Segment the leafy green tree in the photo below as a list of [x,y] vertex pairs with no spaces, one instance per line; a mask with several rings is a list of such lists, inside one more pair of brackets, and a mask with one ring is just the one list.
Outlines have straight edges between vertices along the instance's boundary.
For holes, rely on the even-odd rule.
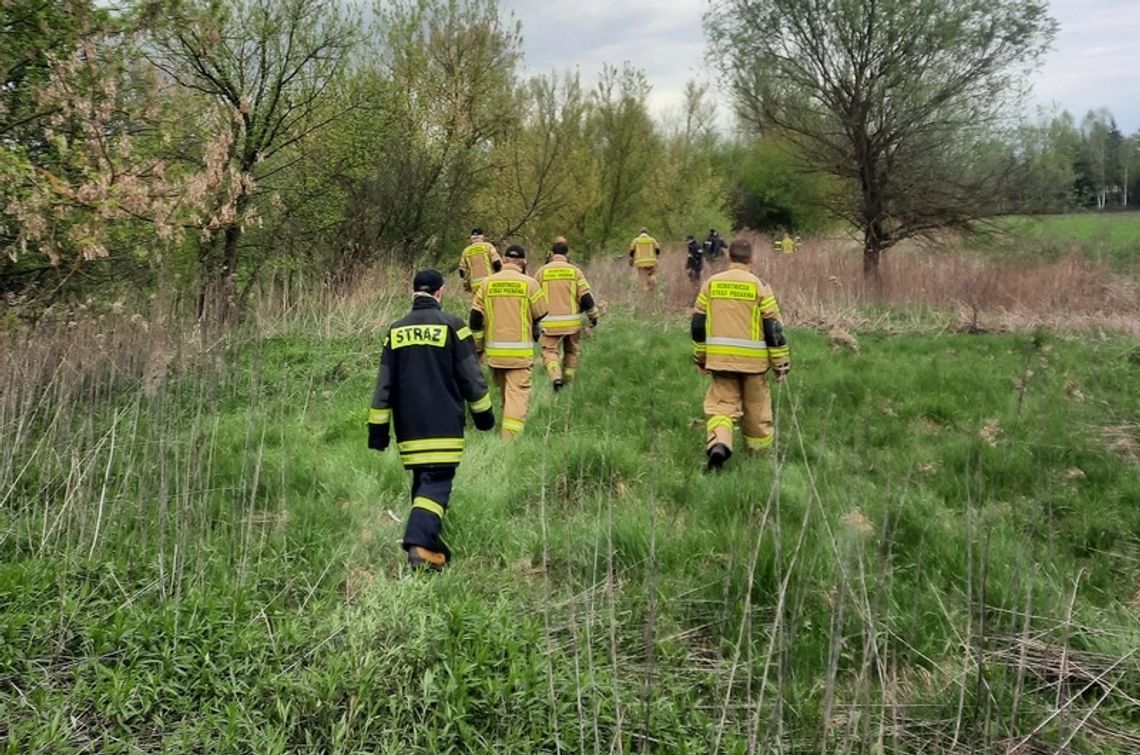
[[353,190],[351,215],[373,225],[365,242],[392,249],[402,260],[411,261],[419,257],[437,258],[459,244],[473,225],[487,225],[470,217],[476,196],[485,182],[494,148],[508,135],[515,104],[516,69],[521,53],[521,38],[518,23],[501,15],[494,0],[400,0],[376,5],[380,41],[378,77],[382,80],[376,137],[384,142],[370,178]]
[[584,124],[588,101],[576,73],[535,77],[520,85],[515,96],[514,117],[505,119],[509,130],[498,142],[489,163],[489,180],[477,200],[475,214],[485,218],[497,236],[505,238],[520,236],[534,243],[544,243],[557,235],[569,233],[568,224],[575,208],[589,192],[575,177],[574,164],[581,154]]
[[654,223],[665,236],[679,239],[687,233],[699,234],[709,227],[727,228],[728,224],[728,210],[729,178],[717,163],[718,136],[716,131],[717,111],[709,97],[708,86],[689,80],[683,91],[682,108],[674,123],[665,123],[662,152],[651,180],[653,189],[650,194]]
[[594,148],[594,164],[599,183],[600,201],[595,218],[588,233],[589,244],[598,248],[622,240],[648,221],[635,217],[646,205],[644,201],[650,192],[659,192],[662,187],[651,182],[655,166],[660,157],[660,141],[648,111],[647,100],[651,88],[644,72],[626,63],[622,67],[605,66],[593,94],[593,105],[587,120],[588,141]]
[[760,130],[777,129],[797,145],[810,165],[852,184],[851,200],[831,206],[832,213],[862,230],[865,274],[877,278],[881,253],[902,239],[949,226],[968,227],[971,220],[988,213],[999,176],[964,173],[959,167],[1003,116],[1028,68],[1037,62],[1057,29],[1042,0],[717,0],[707,17],[707,28],[743,118]]
[[805,169],[805,160],[794,143],[774,132],[750,143],[738,143],[727,146],[721,159],[732,182],[732,214],[734,227],[770,231],[784,229],[797,233],[821,232],[833,220],[827,208],[842,199],[844,185],[828,174]]

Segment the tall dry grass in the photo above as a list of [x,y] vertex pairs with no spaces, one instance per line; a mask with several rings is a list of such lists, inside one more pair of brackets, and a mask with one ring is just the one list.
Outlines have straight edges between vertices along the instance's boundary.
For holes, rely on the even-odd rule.
[[[1108,266],[1091,263],[1077,249],[1057,261],[1043,260],[1030,264],[1024,260],[985,256],[957,241],[938,246],[902,245],[884,254],[879,285],[864,279],[859,245],[846,239],[808,239],[792,257],[772,252],[772,238],[750,233],[757,255],[752,269],[772,284],[789,324],[812,327],[839,326],[861,328],[896,326],[910,319],[913,326],[1015,330],[1042,327],[1064,329],[1106,328],[1140,337],[1140,282],[1111,271]],[[622,259],[601,259],[589,264],[589,276],[605,301],[626,304],[644,301],[637,288],[635,274]],[[664,311],[682,311],[691,306],[696,292],[685,273],[685,253],[672,247],[662,255],[658,278],[662,294],[656,303]]]

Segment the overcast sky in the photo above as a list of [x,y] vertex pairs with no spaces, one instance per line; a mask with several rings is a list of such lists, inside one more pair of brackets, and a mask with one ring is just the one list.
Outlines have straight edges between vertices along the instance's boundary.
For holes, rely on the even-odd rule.
[[[650,104],[659,116],[677,108],[684,83],[687,79],[712,80],[715,75],[704,59],[705,47],[701,18],[709,0],[500,0],[502,8],[513,12],[522,23],[527,72],[537,73],[578,67],[585,83],[593,83],[603,63],[619,64],[627,60],[645,71],[653,87]],[[1140,0],[1052,0],[1052,11],[1062,27],[1043,66],[1034,79],[1033,104],[1056,104],[1073,112],[1078,121],[1089,108],[1106,107],[1115,115],[1122,130],[1130,134],[1140,127]],[[727,100],[721,92],[717,100]]]

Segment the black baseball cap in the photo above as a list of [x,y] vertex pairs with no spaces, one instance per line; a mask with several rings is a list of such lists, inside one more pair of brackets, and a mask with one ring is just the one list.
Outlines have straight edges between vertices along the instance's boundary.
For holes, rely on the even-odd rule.
[[505,249],[504,256],[513,259],[526,259],[526,250],[520,245],[516,244],[512,244]]
[[433,294],[443,287],[445,280],[443,275],[435,269],[428,269],[417,272],[414,277],[413,286],[414,291]]

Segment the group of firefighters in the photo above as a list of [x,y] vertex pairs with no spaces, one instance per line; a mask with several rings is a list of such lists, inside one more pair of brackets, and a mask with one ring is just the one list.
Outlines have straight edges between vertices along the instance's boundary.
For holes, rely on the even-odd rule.
[[[548,261],[531,276],[526,273],[526,249],[513,243],[501,254],[477,227],[460,257],[459,276],[472,301],[467,323],[441,309],[445,279],[437,270],[423,270],[414,275],[412,312],[392,325],[385,338],[368,423],[368,448],[384,452],[394,436],[402,464],[412,472],[412,505],[402,542],[412,568],[440,569],[451,557],[441,535],[455,471],[463,455],[465,415],[469,408],[474,426],[483,432],[495,429],[495,413],[481,365],[485,363],[500,394],[501,438],[507,442],[523,432],[530,399],[535,344],[540,343],[543,363],[557,393],[573,380],[579,364],[583,328],[597,326],[599,311],[584,273],[570,261],[569,245],[564,237],[554,239]],[[746,451],[756,454],[772,446],[774,431],[768,373],[783,382],[789,368],[788,346],[772,289],[751,272],[752,242],[739,238],[727,244],[713,232],[715,255],[728,254],[728,268],[711,276],[701,286],[690,317],[694,361],[699,371],[712,377],[705,397],[707,470],[719,471],[732,454],[734,423],[740,423]],[[645,227],[630,243],[629,258],[643,289],[653,289],[661,248]]]

